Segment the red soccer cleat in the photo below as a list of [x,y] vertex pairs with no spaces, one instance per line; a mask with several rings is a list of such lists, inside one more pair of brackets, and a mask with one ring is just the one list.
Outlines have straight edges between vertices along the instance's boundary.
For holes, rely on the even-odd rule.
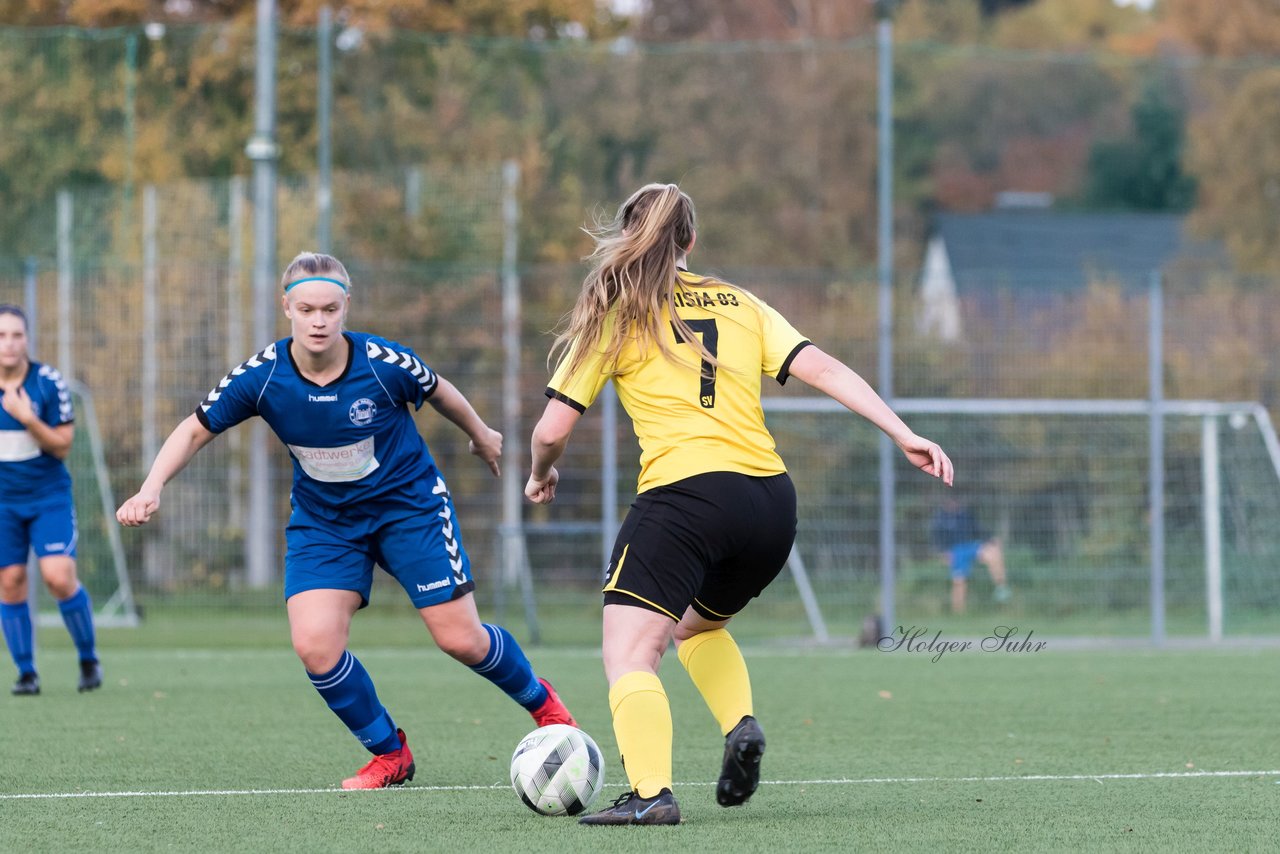
[[552,686],[546,679],[540,678],[538,680],[548,692],[547,700],[537,709],[530,713],[539,727],[557,724],[562,724],[577,727],[577,723]]
[[407,739],[403,730],[396,729],[401,744],[400,748],[391,752],[375,756],[352,777],[344,780],[342,784],[342,789],[377,789],[402,784],[407,780],[412,780],[416,770],[412,754],[407,744]]

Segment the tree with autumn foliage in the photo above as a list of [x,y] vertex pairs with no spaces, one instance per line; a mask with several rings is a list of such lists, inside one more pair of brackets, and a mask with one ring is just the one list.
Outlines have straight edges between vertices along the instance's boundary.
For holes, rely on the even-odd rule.
[[[380,33],[399,29],[442,34],[553,38],[569,32],[581,37],[609,34],[618,23],[593,0],[345,0],[339,3],[323,0],[277,0],[282,25],[290,27],[314,27],[322,7],[331,7],[342,22]],[[174,24],[226,22],[251,23],[256,16],[257,0],[70,0],[0,0],[0,25],[29,27],[59,25],[93,28],[131,26],[153,21]]]
[[1275,141],[1280,135],[1280,7],[1269,0],[1242,0],[1226,4],[1206,4],[1190,0],[1164,0],[1163,20],[1170,43],[1197,60],[1194,70],[1194,109],[1189,129],[1189,166],[1199,183],[1199,197],[1191,219],[1200,233],[1223,240],[1238,265],[1250,272],[1280,273],[1280,167]]

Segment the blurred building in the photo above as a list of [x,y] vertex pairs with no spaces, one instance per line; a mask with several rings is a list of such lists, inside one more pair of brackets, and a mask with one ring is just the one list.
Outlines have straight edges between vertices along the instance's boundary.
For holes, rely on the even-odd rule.
[[1221,267],[1226,261],[1222,247],[1187,236],[1183,214],[1128,212],[1055,211],[1047,194],[1020,193],[1004,195],[997,210],[976,214],[939,214],[933,220],[923,262],[917,323],[922,333],[951,342],[963,338],[962,303],[980,310],[986,301],[1002,297],[1035,304],[1085,289],[1090,282],[1113,282],[1127,289],[1145,288],[1153,271],[1192,267]]

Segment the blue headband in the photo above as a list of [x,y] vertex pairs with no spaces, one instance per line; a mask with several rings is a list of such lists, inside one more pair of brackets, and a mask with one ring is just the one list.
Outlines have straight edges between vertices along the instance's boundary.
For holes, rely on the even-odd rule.
[[349,286],[345,283],[339,280],[326,277],[314,276],[295,280],[287,284],[284,289],[284,293],[288,293],[293,287],[302,283],[314,281],[320,281],[332,283],[340,286],[345,292],[349,290]]

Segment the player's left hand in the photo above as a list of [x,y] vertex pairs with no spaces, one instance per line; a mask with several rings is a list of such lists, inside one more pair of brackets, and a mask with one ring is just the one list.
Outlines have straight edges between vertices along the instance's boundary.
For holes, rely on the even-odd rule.
[[489,467],[496,478],[501,476],[499,462],[502,452],[503,437],[501,433],[486,427],[486,433],[477,439],[473,438],[469,443],[469,452],[481,458]]
[[954,475],[953,463],[937,443],[911,433],[908,438],[899,443],[899,447],[910,462],[919,469],[936,477],[940,477],[946,485],[952,486]]
[[23,387],[20,385],[8,390],[0,397],[0,404],[7,413],[22,425],[27,426],[35,417],[35,412],[29,397]]

